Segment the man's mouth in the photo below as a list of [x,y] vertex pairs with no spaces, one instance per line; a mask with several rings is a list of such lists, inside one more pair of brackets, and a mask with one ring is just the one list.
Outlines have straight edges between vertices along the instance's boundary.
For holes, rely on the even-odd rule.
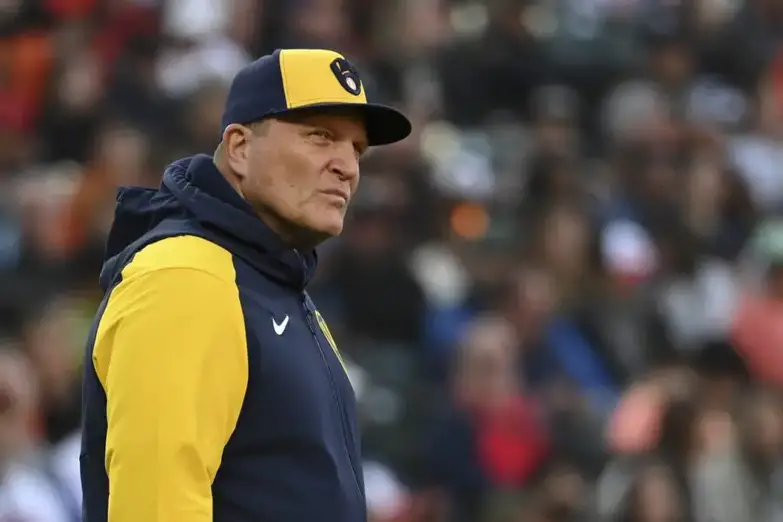
[[321,192],[334,198],[339,198],[343,204],[347,204],[350,197],[347,192],[339,189],[329,189]]

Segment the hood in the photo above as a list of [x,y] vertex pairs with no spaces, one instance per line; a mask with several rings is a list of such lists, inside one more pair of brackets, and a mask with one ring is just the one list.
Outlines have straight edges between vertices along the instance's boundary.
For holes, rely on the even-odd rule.
[[[124,187],[119,190],[114,221],[108,238],[104,263],[100,278],[101,287],[107,289],[120,272],[135,249],[143,245],[135,245],[142,237],[165,220],[196,224],[195,230],[204,230],[202,236],[225,248],[280,284],[303,290],[316,271],[317,261],[315,251],[301,253],[289,247],[256,215],[251,206],[230,186],[208,155],[198,155],[174,162],[165,171],[160,188],[156,190],[136,187]],[[166,235],[175,235],[194,232],[184,228]]]

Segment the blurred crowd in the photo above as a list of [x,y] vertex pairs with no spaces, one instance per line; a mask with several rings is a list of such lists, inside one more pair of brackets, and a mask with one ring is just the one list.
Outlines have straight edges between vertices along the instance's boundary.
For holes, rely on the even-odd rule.
[[97,278],[118,184],[156,186],[167,163],[196,152],[214,152],[227,83],[245,63],[280,46],[337,48],[359,66],[367,90],[378,100],[404,108],[416,124],[412,138],[367,156],[345,234],[323,245],[318,277],[311,291],[347,359],[363,422],[366,488],[371,522],[783,522],[783,219],[783,40],[783,0],[3,0],[0,4],[0,522],[80,522],[78,469],[81,359],[86,330],[101,298]]

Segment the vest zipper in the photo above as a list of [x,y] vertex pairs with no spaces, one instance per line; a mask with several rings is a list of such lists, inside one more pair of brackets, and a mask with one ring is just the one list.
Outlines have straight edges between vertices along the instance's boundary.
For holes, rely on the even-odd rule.
[[331,386],[333,397],[340,414],[341,428],[343,439],[343,446],[351,466],[352,475],[360,501],[364,503],[364,494],[360,486],[356,470],[357,466],[361,463],[355,463],[348,446],[349,432],[348,422],[346,416],[345,409],[340,398],[332,370],[318,337],[318,333],[315,315],[315,308],[310,298],[305,294],[303,301],[304,310],[309,328],[314,339],[328,376]]

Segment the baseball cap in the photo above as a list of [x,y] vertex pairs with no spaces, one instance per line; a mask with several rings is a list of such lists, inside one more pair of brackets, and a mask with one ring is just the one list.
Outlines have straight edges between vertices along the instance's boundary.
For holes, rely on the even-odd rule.
[[392,107],[368,102],[358,71],[345,57],[335,51],[320,49],[281,49],[255,60],[237,73],[230,87],[222,120],[221,131],[231,124],[244,124],[296,111],[345,107],[356,109],[364,116],[369,145],[382,145],[397,142],[407,137],[411,131],[411,123],[405,115]]

